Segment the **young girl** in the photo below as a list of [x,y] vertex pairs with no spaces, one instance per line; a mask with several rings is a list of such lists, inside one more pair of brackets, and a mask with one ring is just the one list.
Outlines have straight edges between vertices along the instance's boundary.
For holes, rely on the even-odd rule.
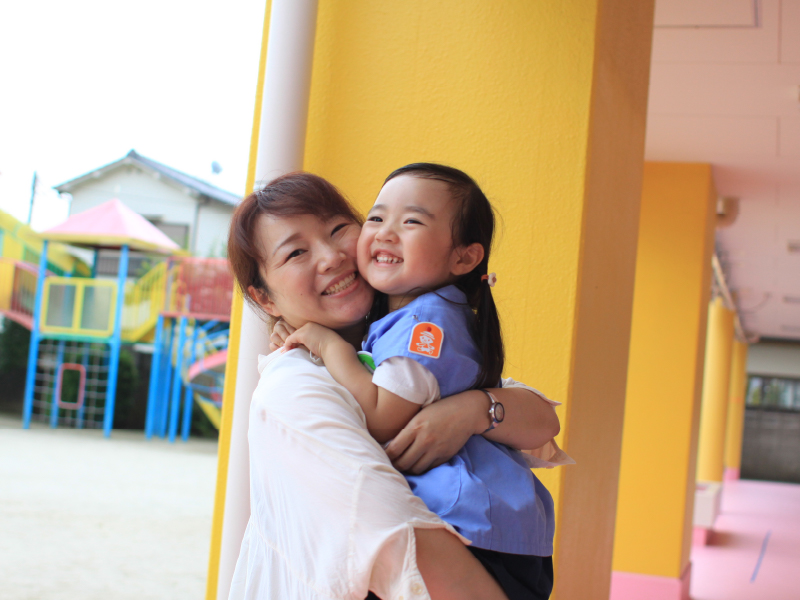
[[[381,293],[372,312],[383,318],[373,321],[362,349],[371,355],[372,369],[365,369],[353,348],[336,333],[313,323],[303,326],[285,339],[285,350],[302,344],[323,360],[330,374],[354,396],[364,411],[369,432],[381,443],[392,439],[424,405],[443,397],[472,388],[496,387],[501,380],[504,357],[499,321],[491,291],[495,276],[486,273],[495,220],[490,203],[475,182],[459,169],[419,162],[403,167],[390,174],[369,214],[358,241],[358,272]],[[552,587],[553,504],[550,494],[531,472],[524,454],[475,434],[453,459],[423,474],[406,476],[412,489],[430,508],[472,542],[470,549],[499,582],[510,599],[548,598]],[[503,421],[503,407],[487,391],[488,430]],[[336,284],[346,288],[347,280]]]

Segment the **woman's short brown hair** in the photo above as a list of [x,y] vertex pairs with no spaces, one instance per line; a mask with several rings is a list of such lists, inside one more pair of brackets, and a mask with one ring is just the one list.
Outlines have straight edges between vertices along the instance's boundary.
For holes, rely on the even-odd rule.
[[245,299],[257,308],[257,303],[249,291],[250,286],[264,293],[269,293],[259,267],[264,261],[257,229],[258,220],[263,215],[277,216],[314,215],[325,221],[336,216],[344,216],[361,225],[363,220],[339,190],[324,178],[306,172],[295,172],[278,177],[262,189],[255,191],[243,199],[232,216],[228,239],[228,257],[234,277]]

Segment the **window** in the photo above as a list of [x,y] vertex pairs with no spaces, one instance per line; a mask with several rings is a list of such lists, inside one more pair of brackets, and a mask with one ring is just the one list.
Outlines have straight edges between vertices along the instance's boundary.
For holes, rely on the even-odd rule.
[[800,380],[783,378],[756,376],[750,376],[748,382],[746,405],[750,407],[775,408],[796,411],[800,412]]
[[[98,254],[95,269],[95,275],[101,277],[117,277],[118,275],[120,252],[115,250],[101,250]],[[139,278],[152,268],[164,259],[147,255],[139,252],[131,251],[129,255],[128,274],[128,278]]]
[[153,224],[168,237],[175,242],[182,248],[185,249],[188,247],[189,237],[189,225],[161,222],[154,222]]

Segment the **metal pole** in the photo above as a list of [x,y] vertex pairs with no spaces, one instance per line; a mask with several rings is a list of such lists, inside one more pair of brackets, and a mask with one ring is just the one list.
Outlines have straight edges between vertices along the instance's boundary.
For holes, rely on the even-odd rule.
[[[189,430],[192,425],[192,408],[194,408],[194,402],[193,400],[194,392],[187,377],[186,386],[186,390],[183,397],[183,423],[181,429],[181,438],[184,442],[189,441]],[[194,330],[192,333],[192,340],[191,351],[189,355],[189,361],[186,367],[187,372],[197,359],[197,339],[200,332],[200,327],[195,318],[194,323]]]
[[[182,441],[188,441],[190,430],[193,407],[193,390],[188,379],[185,384],[184,407],[182,425]],[[197,355],[196,351],[200,329],[197,319],[194,322],[190,356],[187,366],[187,371],[196,360]]]
[[169,424],[169,440],[172,444],[175,440],[177,433],[180,403],[180,393],[182,381],[182,372],[186,332],[187,317],[183,316],[180,319],[175,368],[173,380]]
[[[58,417],[59,413],[58,404],[58,400],[63,390],[57,379],[55,382],[55,388],[53,389],[51,413],[50,418],[50,428],[56,428],[58,424]],[[65,340],[61,340],[58,344],[57,356],[55,372],[57,378],[59,370],[64,361]],[[63,374],[61,380],[63,384]]]
[[97,270],[99,258],[99,248],[95,248],[93,256],[93,260],[92,264],[90,277],[94,279],[97,275]]
[[[90,383],[88,376],[89,372],[89,364],[91,343],[84,342],[82,364],[87,373],[86,390],[85,398],[88,396],[88,390]],[[83,428],[86,403],[85,401],[78,410],[76,427],[79,429]],[[95,383],[95,392],[97,391],[97,387]]]
[[31,196],[29,208],[27,223],[29,225],[31,224],[33,208],[35,199],[38,176],[36,171],[34,171],[31,189]]
[[145,436],[148,440],[152,438],[154,420],[158,393],[158,383],[163,341],[163,335],[164,317],[160,313],[157,318],[154,345],[154,350],[151,356],[151,367],[148,394],[145,429]]
[[162,438],[166,437],[171,381],[173,366],[172,360],[173,346],[176,340],[175,331],[176,321],[172,318],[164,332],[167,337],[164,346],[165,352],[162,358],[162,366],[160,370],[160,376],[161,380],[159,383],[160,391],[158,395],[157,416],[157,423],[156,427],[157,435]]
[[129,258],[129,245],[122,245],[120,256],[117,289],[117,294],[113,335],[110,344],[109,368],[104,415],[104,437],[110,437],[113,424],[117,385],[119,361],[121,346],[122,312],[124,300]]
[[29,429],[32,414],[34,394],[36,367],[40,337],[40,325],[43,291],[45,281],[48,249],[48,241],[45,239],[40,258],[35,299],[26,376],[26,383],[23,407],[23,428]]

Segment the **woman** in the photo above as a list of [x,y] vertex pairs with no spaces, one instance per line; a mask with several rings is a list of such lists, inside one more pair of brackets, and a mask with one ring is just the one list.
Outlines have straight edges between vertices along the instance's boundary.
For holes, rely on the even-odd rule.
[[[481,391],[471,391],[436,403],[420,412],[384,451],[367,433],[363,413],[355,400],[305,351],[298,349],[283,354],[276,352],[259,360],[260,382],[253,396],[248,437],[250,446],[251,514],[231,589],[231,598],[345,598],[361,600],[370,590],[385,600],[396,598],[505,598],[497,583],[467,550],[457,533],[416,499],[396,468],[419,473],[450,458],[474,434],[484,432],[491,424],[488,399]],[[232,218],[228,255],[237,281],[249,302],[273,318],[280,318],[294,328],[313,321],[333,329],[359,348],[374,293],[356,271],[356,243],[361,221],[339,192],[323,179],[306,173],[283,176],[244,200]],[[506,408],[506,420],[485,436],[520,449],[544,446],[558,431],[558,420],[549,404],[525,389],[505,387],[494,392]]]

